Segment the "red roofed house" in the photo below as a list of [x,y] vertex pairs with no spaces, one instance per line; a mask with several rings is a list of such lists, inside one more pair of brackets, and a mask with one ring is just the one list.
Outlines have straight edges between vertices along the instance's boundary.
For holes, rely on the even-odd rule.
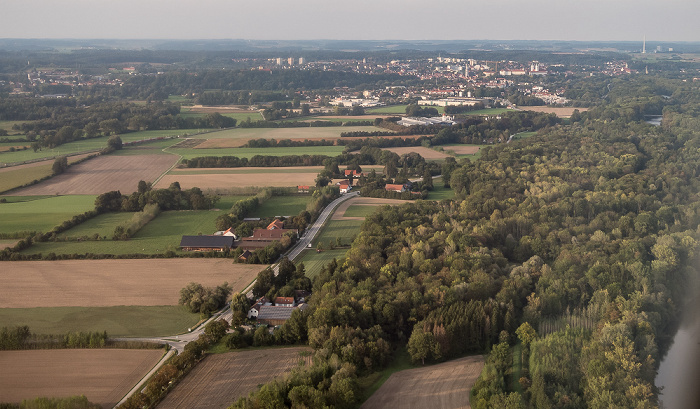
[[406,189],[405,185],[397,184],[386,184],[385,186],[385,190],[388,191],[392,191],[401,193],[406,191]]
[[276,297],[273,303],[277,306],[282,306],[291,307],[295,306],[295,302],[294,297]]
[[298,185],[297,188],[298,188],[298,192],[309,192],[310,188],[310,186],[304,185]]
[[344,176],[348,176],[351,175],[355,177],[359,177],[363,176],[363,173],[361,172],[357,172],[357,170],[353,170],[347,169],[344,172]]
[[267,230],[282,229],[284,228],[284,222],[278,219],[275,219],[274,221],[270,223],[267,227]]

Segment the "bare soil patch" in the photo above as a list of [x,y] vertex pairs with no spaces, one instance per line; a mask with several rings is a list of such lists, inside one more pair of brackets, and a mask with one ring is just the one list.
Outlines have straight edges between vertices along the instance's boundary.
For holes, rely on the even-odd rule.
[[523,106],[518,108],[521,110],[536,112],[553,113],[562,118],[566,118],[570,117],[574,110],[578,109],[580,113],[588,110],[588,108],[572,107],[560,107],[538,106]]
[[233,264],[231,260],[220,259],[133,259],[129,260],[77,260],[0,262],[0,308],[64,307],[69,306],[82,307],[132,305],[144,306],[177,305],[181,289],[191,282],[198,282],[205,286],[218,286],[227,281],[234,291],[242,291],[265,266],[255,265]]
[[105,408],[111,408],[152,368],[162,355],[162,350],[77,349],[59,350],[0,351],[0,391],[0,402],[19,403],[24,399],[32,399],[38,397],[66,397],[84,394],[90,401],[101,405]]
[[288,372],[302,361],[307,365],[311,365],[311,356],[302,357],[298,354],[303,351],[310,352],[311,348],[280,348],[226,353],[209,356],[192,371],[156,408],[161,409],[197,408],[202,409],[218,409],[223,408],[242,397],[246,397],[251,392],[257,389],[258,385],[266,383]]
[[413,152],[417,153],[427,160],[437,160],[446,158],[450,156],[444,153],[440,152],[424,147],[397,147],[393,148],[384,148],[399,155],[407,154]]
[[62,195],[79,194],[101,194],[109,191],[118,190],[125,194],[135,193],[139,181],[144,180],[149,182],[154,180],[176,163],[178,157],[174,155],[136,155],[134,156],[100,156],[70,167],[66,172],[33,186],[13,191],[11,195],[51,195],[58,194]]
[[159,188],[169,186],[173,181],[178,181],[183,189],[188,189],[196,186],[203,190],[212,189],[225,189],[235,187],[286,187],[302,185],[315,185],[315,180],[319,172],[301,172],[299,173],[270,173],[220,174],[184,175],[183,174],[171,175],[167,175],[160,179],[155,187]]
[[460,145],[454,146],[447,145],[442,147],[444,148],[442,149],[449,150],[450,150],[455,152],[455,154],[462,155],[472,155],[478,153],[478,152],[480,148],[479,146],[458,146]]
[[471,356],[428,367],[406,370],[392,374],[386,382],[362,405],[360,409],[372,409],[395,408],[413,409],[434,408],[445,409],[470,408],[469,395],[471,389],[480,374],[484,364],[483,356]]
[[340,204],[333,214],[330,220],[362,220],[365,218],[359,217],[345,217],[344,215],[348,208],[353,205],[377,206],[386,205],[397,205],[406,203],[406,200],[362,197],[355,197]]

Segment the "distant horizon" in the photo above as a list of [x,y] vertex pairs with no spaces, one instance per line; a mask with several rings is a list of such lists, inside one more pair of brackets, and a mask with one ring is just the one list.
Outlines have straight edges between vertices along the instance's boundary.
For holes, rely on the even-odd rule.
[[6,0],[0,20],[0,38],[25,39],[47,39],[184,40],[189,38],[199,40],[248,39],[274,41],[278,39],[344,41],[399,41],[394,39],[417,41],[427,38],[460,41],[477,41],[488,38],[498,41],[516,41],[507,39],[528,38],[532,41],[581,41],[588,42],[611,41],[642,41],[643,36],[663,42],[700,42],[700,27],[695,20],[700,13],[700,2],[687,0],[584,0],[576,2],[564,2],[557,0],[502,0],[496,3],[466,2],[459,0],[444,0],[434,6],[418,0],[405,0],[399,4],[380,0],[359,0],[349,3],[314,0],[250,2],[232,2],[228,0],[202,0],[197,3],[176,3],[166,0],[123,0],[117,3],[85,0]]

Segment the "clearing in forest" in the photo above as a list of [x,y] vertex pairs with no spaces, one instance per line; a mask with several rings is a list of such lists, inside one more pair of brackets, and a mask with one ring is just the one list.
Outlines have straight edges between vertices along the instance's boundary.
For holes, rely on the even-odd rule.
[[426,160],[441,160],[451,156],[450,155],[440,152],[434,150],[429,148],[423,147],[397,147],[393,148],[383,148],[386,150],[396,153],[400,156],[406,154],[416,152]]
[[470,408],[469,399],[470,391],[479,376],[484,365],[484,356],[470,356],[435,365],[396,372],[362,405],[360,409],[376,409],[394,407],[409,409],[429,408],[452,409]]
[[584,112],[588,110],[588,108],[572,107],[561,107],[539,106],[520,106],[519,108],[520,110],[536,112],[548,113],[552,113],[556,114],[559,118],[567,118],[571,116],[574,110],[579,110],[579,112]]
[[118,190],[123,194],[128,194],[136,192],[139,180],[152,182],[176,163],[177,159],[176,155],[150,155],[116,156],[111,155],[107,156],[100,156],[70,167],[66,172],[33,186],[13,191],[11,195],[64,195],[87,194],[101,194],[109,191]]
[[67,397],[85,394],[89,401],[99,404],[104,408],[111,408],[153,367],[163,354],[163,350],[77,349],[52,350],[0,351],[0,391],[0,403],[19,403],[25,399],[33,399],[39,397]]
[[[189,373],[185,379],[177,385],[157,407],[159,409],[197,408],[202,409],[218,409],[223,408],[257,389],[259,385],[264,384],[290,371],[302,362],[307,365],[311,365],[311,349],[304,347],[293,347],[244,351],[219,354],[209,356]],[[302,351],[307,356],[301,356]]]

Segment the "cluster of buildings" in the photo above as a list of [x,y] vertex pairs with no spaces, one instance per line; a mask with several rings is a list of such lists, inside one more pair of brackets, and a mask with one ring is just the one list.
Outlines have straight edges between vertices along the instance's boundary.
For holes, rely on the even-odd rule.
[[285,229],[283,221],[276,219],[264,229],[254,229],[253,234],[248,237],[239,237],[234,230],[230,228],[224,231],[218,231],[211,235],[188,235],[182,236],[180,244],[180,249],[184,251],[213,251],[220,252],[230,250],[236,248],[240,248],[244,251],[240,258],[245,261],[252,252],[258,249],[266,247],[271,244],[279,241],[288,234],[299,235],[298,229]]

